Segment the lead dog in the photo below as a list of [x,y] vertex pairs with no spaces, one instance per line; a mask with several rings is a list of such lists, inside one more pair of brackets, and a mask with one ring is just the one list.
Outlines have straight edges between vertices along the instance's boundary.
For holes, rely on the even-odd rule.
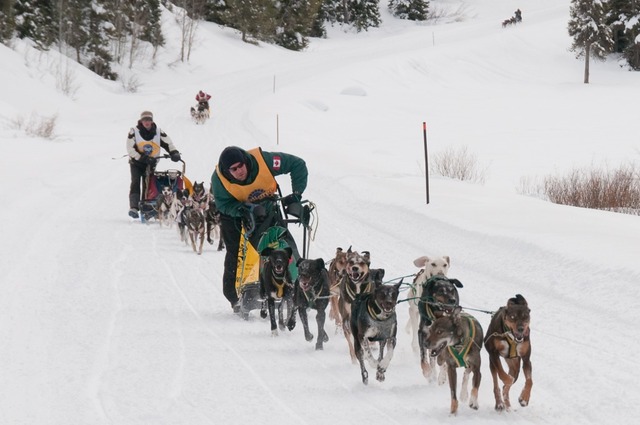
[[156,207],[158,212],[158,217],[160,225],[171,226],[176,218],[176,208],[177,200],[176,196],[169,186],[164,186],[161,193],[158,198]]
[[[353,336],[355,353],[360,365],[362,381],[366,386],[368,382],[368,373],[364,363],[365,356],[370,365],[376,369],[376,379],[382,383],[385,379],[385,373],[393,356],[396,344],[397,320],[395,309],[399,292],[399,288],[402,282],[392,285],[377,285],[373,292],[358,295],[352,305],[352,311],[350,319],[350,325]],[[370,343],[375,341],[379,342],[378,360],[374,359]],[[387,352],[385,356],[385,348],[387,348]]]
[[467,391],[469,375],[473,373],[472,387],[469,405],[472,409],[478,410],[478,391],[481,379],[481,346],[483,339],[483,331],[479,322],[472,316],[461,312],[461,307],[456,307],[452,315],[443,316],[435,320],[427,332],[423,341],[425,345],[431,352],[431,357],[437,357],[438,364],[446,364],[450,389],[451,398],[450,413],[456,415],[458,407],[458,402],[456,394],[457,380],[457,367],[465,367],[460,393],[463,403],[469,396]]
[[[490,368],[493,380],[494,392],[496,402],[495,409],[499,411],[510,410],[509,390],[518,378],[521,365],[525,378],[525,385],[519,397],[519,404],[524,407],[528,405],[532,386],[532,367],[530,359],[531,349],[529,334],[530,312],[527,301],[522,295],[518,294],[513,298],[509,299],[506,306],[501,307],[493,316],[487,331],[487,335],[484,342],[486,350],[489,354]],[[509,370],[508,375],[503,368],[501,358],[504,358]],[[504,385],[501,393],[499,386],[498,376]]]
[[322,258],[314,259],[304,259],[300,258],[297,262],[298,276],[294,284],[294,308],[287,325],[288,329],[291,330],[295,327],[295,312],[297,311],[304,328],[305,341],[311,341],[314,336],[309,329],[307,313],[307,308],[316,310],[317,336],[315,350],[323,350],[323,343],[328,341],[329,338],[324,328],[326,313],[326,309],[329,303],[330,293],[329,275]]
[[339,310],[342,321],[342,327],[344,335],[347,341],[352,362],[356,364],[357,358],[354,349],[352,338],[350,321],[352,306],[351,306],[357,295],[373,292],[375,284],[370,275],[370,253],[364,250],[362,254],[349,248],[347,252],[347,263],[341,277],[340,286]]
[[263,269],[260,274],[260,290],[262,298],[266,299],[268,313],[270,320],[272,336],[277,336],[278,332],[275,315],[275,306],[276,300],[280,301],[278,308],[278,325],[281,331],[285,329],[284,308],[286,302],[288,314],[291,315],[293,308],[293,284],[289,268],[289,264],[292,254],[292,248],[288,247],[277,249],[266,247],[259,254],[267,257]]
[[[462,283],[456,279],[452,279],[439,275],[435,275],[427,280],[424,284],[418,308],[420,316],[418,335],[422,373],[431,382],[435,376],[435,358],[429,355],[429,351],[422,342],[430,327],[437,318],[453,314],[454,309],[459,305],[459,297],[457,288],[462,288]],[[440,384],[444,384],[446,377],[446,366],[441,368],[438,381]]]
[[412,348],[415,353],[419,353],[418,333],[420,318],[420,313],[418,307],[422,292],[423,286],[428,279],[436,275],[446,276],[450,267],[450,256],[444,256],[434,257],[426,256],[421,256],[413,261],[415,266],[421,268],[414,280],[407,294],[409,313],[409,318],[405,327],[405,331],[411,334],[412,338]]
[[330,305],[329,318],[335,322],[336,331],[342,328],[342,319],[340,315],[339,305],[340,289],[340,283],[342,275],[347,263],[347,253],[341,247],[337,247],[334,259],[331,260],[328,272],[330,281],[330,293],[331,291]]

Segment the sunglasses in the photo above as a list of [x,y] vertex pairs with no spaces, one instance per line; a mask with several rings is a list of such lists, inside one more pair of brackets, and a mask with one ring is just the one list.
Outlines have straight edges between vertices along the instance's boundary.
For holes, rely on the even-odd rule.
[[231,172],[235,172],[244,167],[245,165],[246,164],[242,163],[240,165],[229,167],[229,171]]
[[144,118],[140,120],[143,122],[150,122],[154,121],[150,118]]

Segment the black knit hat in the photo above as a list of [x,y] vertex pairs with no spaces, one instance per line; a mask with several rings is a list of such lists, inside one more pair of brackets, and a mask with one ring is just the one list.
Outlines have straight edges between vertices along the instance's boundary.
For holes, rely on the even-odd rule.
[[224,172],[228,171],[229,167],[239,162],[246,164],[247,159],[246,156],[246,152],[242,149],[235,146],[231,146],[224,149],[220,156],[219,163],[220,169]]

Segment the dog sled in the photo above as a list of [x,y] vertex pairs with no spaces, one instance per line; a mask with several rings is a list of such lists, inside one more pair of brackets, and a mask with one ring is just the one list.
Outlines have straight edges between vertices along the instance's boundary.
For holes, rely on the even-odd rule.
[[[247,321],[251,310],[261,309],[261,317],[266,317],[266,300],[260,294],[260,277],[267,257],[259,254],[266,248],[279,249],[288,247],[292,248],[292,259],[288,266],[293,282],[297,277],[297,268],[296,264],[299,258],[307,258],[310,239],[311,215],[315,208],[314,204],[307,200],[298,202],[293,200],[291,196],[285,197],[280,196],[262,201],[258,204],[250,204],[247,218],[243,223],[236,276],[236,289],[239,299],[240,315]],[[302,257],[288,226],[295,224],[302,226]],[[288,317],[291,312],[286,312]]]
[[[158,218],[158,202],[164,187],[169,187],[174,194],[179,191],[188,190],[190,194],[193,192],[192,182],[185,176],[186,163],[181,158],[182,169],[168,169],[160,171],[156,170],[151,171],[151,167],[147,165],[143,186],[143,192],[141,195],[141,200],[139,205],[140,219],[142,223]],[[166,154],[159,157],[159,159],[167,159],[171,156]]]

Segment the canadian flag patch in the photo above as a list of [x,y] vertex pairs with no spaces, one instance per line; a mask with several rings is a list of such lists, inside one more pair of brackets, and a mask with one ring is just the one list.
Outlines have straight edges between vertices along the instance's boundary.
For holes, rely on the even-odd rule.
[[273,156],[273,163],[272,168],[275,170],[279,170],[281,166],[281,157],[279,156]]

